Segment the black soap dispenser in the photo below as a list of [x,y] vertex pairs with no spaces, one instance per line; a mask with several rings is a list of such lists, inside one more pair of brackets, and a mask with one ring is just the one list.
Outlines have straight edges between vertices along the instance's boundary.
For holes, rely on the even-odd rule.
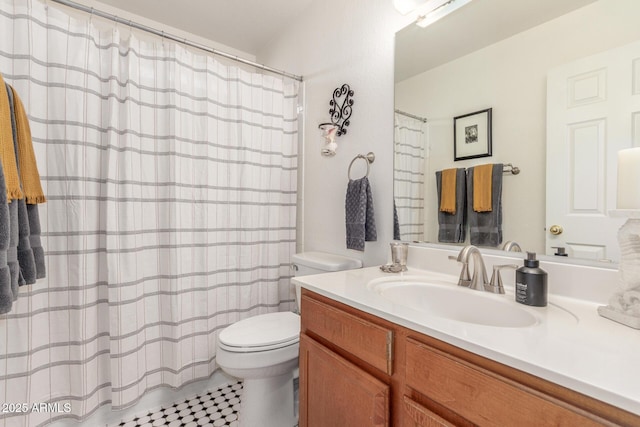
[[527,252],[527,257],[524,261],[524,266],[516,270],[515,298],[517,302],[527,305],[534,306],[543,307],[547,305],[547,273],[539,267],[539,262],[536,258],[536,254],[532,252]]

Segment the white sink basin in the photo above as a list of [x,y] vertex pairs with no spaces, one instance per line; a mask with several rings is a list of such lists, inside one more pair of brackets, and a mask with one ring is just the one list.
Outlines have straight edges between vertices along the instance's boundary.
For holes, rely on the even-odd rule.
[[378,279],[371,281],[368,285],[368,289],[378,294],[382,297],[396,304],[426,313],[430,315],[456,321],[488,326],[512,328],[527,327],[538,324],[538,318],[532,313],[533,309],[519,305],[509,297],[457,286],[456,280],[439,277],[404,276],[400,277]]

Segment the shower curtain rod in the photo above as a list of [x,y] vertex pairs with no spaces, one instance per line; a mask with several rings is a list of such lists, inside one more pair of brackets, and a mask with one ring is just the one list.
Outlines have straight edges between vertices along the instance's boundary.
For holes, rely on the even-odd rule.
[[427,119],[402,111],[398,109],[395,109],[394,111],[399,114],[412,118],[422,121],[424,123],[428,122],[427,121]]
[[303,77],[283,71],[279,70],[221,51],[165,32],[128,20],[119,17],[72,1],[66,0],[51,0],[51,1],[94,15],[137,29],[198,49],[203,50],[211,54],[217,55],[247,65],[279,75],[294,79],[298,81],[303,81]]

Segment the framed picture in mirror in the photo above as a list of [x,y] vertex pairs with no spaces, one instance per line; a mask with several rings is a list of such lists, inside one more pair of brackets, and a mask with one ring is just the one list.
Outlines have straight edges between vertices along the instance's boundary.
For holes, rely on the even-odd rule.
[[492,122],[492,108],[483,110],[455,117],[454,118],[454,161],[492,156],[491,130]]

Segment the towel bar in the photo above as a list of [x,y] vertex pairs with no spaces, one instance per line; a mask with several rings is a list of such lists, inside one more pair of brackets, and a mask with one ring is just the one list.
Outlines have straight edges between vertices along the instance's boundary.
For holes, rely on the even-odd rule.
[[370,164],[374,162],[375,160],[375,154],[372,152],[370,152],[365,155],[361,154],[359,154],[350,162],[348,170],[348,177],[350,180],[352,179],[350,175],[352,166],[357,159],[362,159],[366,160],[367,168],[367,170],[365,176],[367,178],[370,170]]

